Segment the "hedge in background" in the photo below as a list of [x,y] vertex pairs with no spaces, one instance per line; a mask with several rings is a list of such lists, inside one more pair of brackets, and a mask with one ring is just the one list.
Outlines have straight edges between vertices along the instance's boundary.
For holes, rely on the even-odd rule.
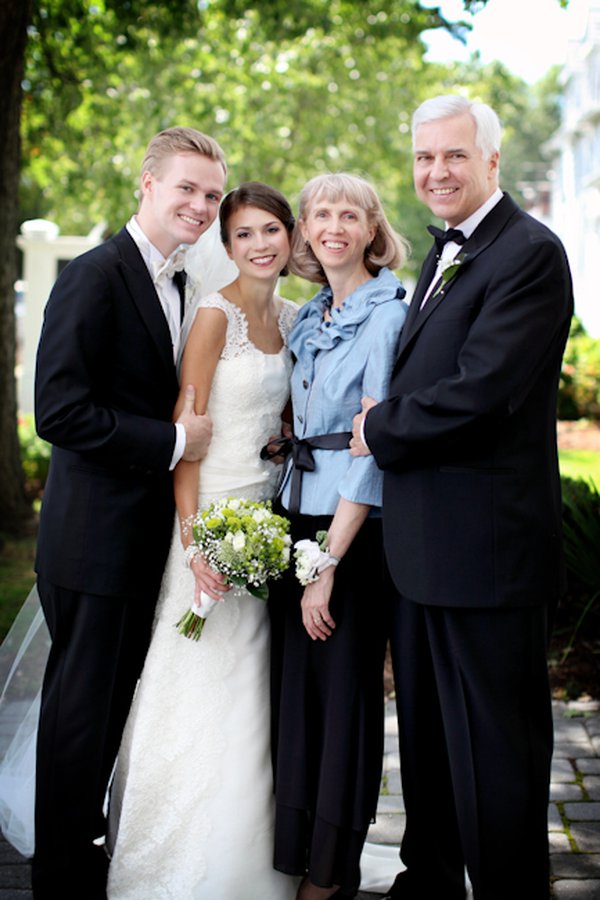
[[578,319],[574,317],[563,361],[559,390],[558,409],[558,418],[562,420],[573,420],[581,418],[600,421],[600,341],[589,336]]

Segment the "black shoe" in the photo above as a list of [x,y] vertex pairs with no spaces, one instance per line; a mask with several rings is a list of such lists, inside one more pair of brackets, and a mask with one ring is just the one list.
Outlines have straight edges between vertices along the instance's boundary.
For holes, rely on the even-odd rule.
[[32,869],[32,887],[34,900],[84,900],[107,900],[106,890],[109,862],[104,846],[91,845],[85,849],[68,868],[60,868],[47,863],[41,863],[34,857]]
[[415,895],[411,893],[410,881],[407,871],[398,874],[390,890],[383,898],[383,900],[408,900]]
[[459,888],[455,886],[427,884],[416,878],[412,878],[410,873],[406,870],[398,874],[389,892],[383,896],[381,900],[421,900],[425,897],[437,900],[466,900],[466,887]]

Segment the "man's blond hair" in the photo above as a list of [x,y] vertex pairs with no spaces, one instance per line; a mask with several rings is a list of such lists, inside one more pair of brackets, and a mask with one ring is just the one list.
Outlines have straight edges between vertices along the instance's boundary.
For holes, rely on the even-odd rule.
[[187,127],[173,127],[160,132],[153,137],[148,145],[142,164],[141,173],[148,171],[156,177],[160,176],[164,161],[174,155],[184,153],[193,153],[203,156],[220,163],[226,176],[227,168],[224,153],[219,144],[212,138],[194,129]]

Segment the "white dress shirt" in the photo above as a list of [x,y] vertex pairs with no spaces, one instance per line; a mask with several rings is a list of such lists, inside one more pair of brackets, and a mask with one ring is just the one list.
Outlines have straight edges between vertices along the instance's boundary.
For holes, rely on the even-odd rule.
[[[126,226],[128,232],[136,244],[152,279],[171,334],[174,362],[176,362],[179,351],[180,335],[181,301],[179,291],[172,277],[156,277],[156,273],[166,262],[165,257],[150,241],[144,233],[135,216],[132,216]],[[175,422],[176,440],[170,467],[171,471],[184,454],[186,438],[184,425]],[[181,245],[173,253],[178,253],[188,245]]]
[[[453,227],[463,232],[464,236],[468,240],[480,223],[502,198],[503,194],[499,188],[496,189],[484,204],[466,219],[461,223]],[[440,277],[443,268],[443,264],[448,260],[452,260],[462,249],[463,246],[454,241],[448,241],[444,246],[441,253],[438,258],[437,266],[431,282],[425,294],[420,307],[422,309],[429,298],[433,289]],[[447,230],[449,228],[448,223],[444,223]]]

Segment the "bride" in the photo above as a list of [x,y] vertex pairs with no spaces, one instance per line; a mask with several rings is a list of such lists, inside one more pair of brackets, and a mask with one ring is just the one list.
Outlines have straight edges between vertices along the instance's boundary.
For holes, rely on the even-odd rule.
[[[183,356],[181,384],[195,384],[198,409],[208,412],[213,422],[213,437],[208,454],[201,464],[180,463],[174,476],[178,515],[156,614],[152,641],[123,738],[111,793],[107,844],[111,859],[108,887],[109,900],[136,900],[141,897],[180,900],[285,900],[295,895],[295,880],[272,869],[273,807],[270,755],[269,666],[269,630],[266,605],[239,588],[230,589],[198,556],[185,552],[192,539],[185,521],[213,499],[235,495],[257,500],[273,497],[278,467],[260,460],[259,451],[271,435],[280,433],[282,413],[288,399],[292,361],[285,341],[296,314],[296,305],[274,295],[276,281],[288,262],[293,216],[284,196],[266,185],[249,181],[230,193],[222,204],[220,215],[222,241],[240,273],[230,285],[198,301]],[[222,602],[211,612],[198,643],[182,637],[174,626],[200,588]]]

